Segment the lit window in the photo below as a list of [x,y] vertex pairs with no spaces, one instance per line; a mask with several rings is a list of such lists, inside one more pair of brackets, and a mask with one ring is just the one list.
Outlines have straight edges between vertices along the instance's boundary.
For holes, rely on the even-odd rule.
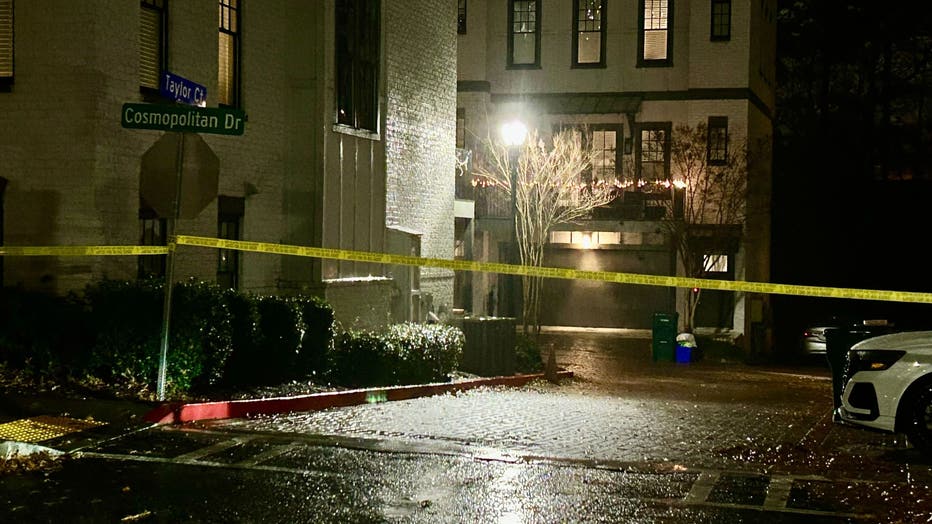
[[708,122],[708,135],[707,139],[708,151],[708,163],[712,165],[724,165],[727,161],[727,117],[709,117]]
[[527,67],[538,67],[540,63],[539,51],[540,47],[540,28],[539,24],[540,0],[510,0],[508,18],[509,22],[508,51],[508,66],[516,68]]
[[574,24],[575,30],[573,34],[573,65],[578,67],[595,66],[604,66],[605,23],[605,4],[608,0],[574,0]]
[[714,41],[726,41],[730,39],[731,19],[731,0],[711,0],[711,28],[710,39]]
[[467,30],[467,0],[458,0],[458,15],[457,19],[458,25],[458,34],[466,34]]
[[590,249],[598,245],[598,232],[580,231],[573,231],[571,234],[571,243],[580,247],[583,249]]
[[703,254],[703,268],[706,273],[728,273],[728,255],[723,253]]
[[336,0],[336,118],[338,123],[350,127],[374,132],[378,132],[378,90],[380,47],[380,0]]
[[13,0],[0,0],[0,89],[7,87],[12,83],[14,72],[14,47]]
[[639,22],[641,30],[639,34],[639,43],[640,53],[637,61],[640,66],[650,66],[654,65],[667,66],[672,65],[671,52],[672,0],[641,0],[641,15]]
[[167,69],[166,62],[167,53],[166,48],[166,0],[141,0],[139,38],[139,71],[141,87],[158,91],[162,71]]
[[558,244],[567,244],[571,243],[571,231],[551,231],[551,243]]
[[599,244],[603,245],[610,244],[621,244],[621,232],[604,231],[600,231],[598,234],[598,240]]
[[239,80],[240,30],[241,26],[240,17],[240,2],[236,0],[219,0],[219,24],[218,103],[221,105],[239,107]]

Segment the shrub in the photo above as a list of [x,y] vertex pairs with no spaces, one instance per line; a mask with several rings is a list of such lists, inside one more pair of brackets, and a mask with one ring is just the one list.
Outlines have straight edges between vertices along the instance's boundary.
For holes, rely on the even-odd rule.
[[322,374],[326,369],[326,358],[333,348],[335,329],[335,319],[332,307],[323,299],[313,296],[297,297],[305,332],[302,336],[297,368],[303,376]]
[[261,364],[262,360],[257,339],[257,333],[259,321],[258,299],[255,295],[240,293],[228,288],[224,293],[224,301],[227,305],[231,327],[231,340],[232,352],[226,363],[223,382],[227,385],[234,386],[248,385],[251,381],[253,370],[258,369]]
[[394,325],[380,332],[366,331],[348,331],[337,336],[332,354],[330,378],[339,385],[356,387],[400,385],[448,380],[448,374],[457,368],[465,340],[462,331],[454,327],[434,324],[403,323]]
[[[85,290],[85,299],[89,308],[90,326],[95,336],[86,367],[87,374],[97,377],[112,385],[117,382],[123,387],[152,390],[156,379],[160,350],[160,335],[162,320],[162,281],[153,280],[128,281],[106,280],[88,286]],[[176,370],[178,365],[169,367]]]
[[182,384],[197,388],[215,385],[221,382],[227,361],[233,351],[231,318],[225,292],[216,284],[202,281],[190,280],[176,285],[173,294],[170,348],[179,360],[186,360],[191,367],[182,367],[175,372],[175,376],[183,375],[185,380]]
[[81,366],[90,345],[83,303],[75,296],[59,297],[36,291],[29,291],[19,288],[0,288],[0,361],[15,369],[43,376],[67,376]]
[[517,373],[537,373],[543,371],[544,365],[539,345],[535,339],[523,333],[517,333],[515,341],[515,369]]
[[334,317],[332,308],[320,298],[311,296],[286,297],[246,295],[231,293],[227,296],[233,327],[233,355],[227,368],[227,382],[231,385],[264,385],[306,377],[323,372],[326,366],[326,356],[333,344],[334,332]]
[[[107,280],[87,287],[85,297],[90,309],[91,324],[96,336],[88,365],[88,373],[108,381],[117,381],[121,386],[141,390],[154,390],[160,363],[164,299],[164,284],[161,280],[150,279],[134,281]],[[226,363],[232,351],[232,333],[229,315],[222,290],[216,284],[192,280],[174,284],[169,346],[166,363],[166,392],[174,395],[215,384],[221,380]]]

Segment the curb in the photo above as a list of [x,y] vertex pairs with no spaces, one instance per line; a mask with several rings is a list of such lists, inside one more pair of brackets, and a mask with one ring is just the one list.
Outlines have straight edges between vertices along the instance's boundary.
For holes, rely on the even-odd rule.
[[[158,424],[174,424],[197,421],[236,418],[292,412],[313,411],[371,403],[410,399],[472,389],[485,386],[512,386],[519,387],[535,380],[546,379],[543,373],[483,378],[446,383],[357,389],[344,391],[317,393],[302,396],[195,403],[171,403],[160,406],[152,410],[143,417],[146,422]],[[573,371],[558,371],[557,378],[573,378]]]

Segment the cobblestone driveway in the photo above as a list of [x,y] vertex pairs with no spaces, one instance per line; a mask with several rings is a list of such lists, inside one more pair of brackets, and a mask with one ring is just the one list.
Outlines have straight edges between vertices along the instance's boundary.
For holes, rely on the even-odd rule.
[[[670,467],[685,464],[691,467],[829,473],[835,465],[839,478],[851,475],[844,463],[862,470],[864,456],[880,456],[901,451],[905,445],[895,437],[831,424],[830,378],[827,369],[815,365],[801,370],[751,366],[725,361],[682,364],[651,361],[650,339],[575,333],[544,336],[544,344],[555,344],[559,365],[574,372],[575,378],[556,385],[540,382],[521,389],[485,388],[463,393],[250,420],[228,421],[209,424],[233,429],[268,430],[346,436],[393,438],[420,441],[448,441],[492,447],[514,456],[619,463],[655,464]],[[870,470],[875,475],[899,477],[904,471],[893,465]]]

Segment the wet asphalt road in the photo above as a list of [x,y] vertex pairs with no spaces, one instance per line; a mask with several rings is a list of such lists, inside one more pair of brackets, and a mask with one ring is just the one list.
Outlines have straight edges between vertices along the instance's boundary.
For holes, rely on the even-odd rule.
[[515,389],[499,388],[317,412],[149,429],[86,449],[82,457],[65,461],[57,471],[0,477],[0,522],[690,522],[929,522],[932,517],[930,459],[919,456],[898,437],[831,424],[828,370],[817,363],[796,369],[779,369],[716,361],[681,364],[651,361],[649,340],[574,334],[544,338],[558,347],[558,362],[577,376],[558,385],[543,383]]

